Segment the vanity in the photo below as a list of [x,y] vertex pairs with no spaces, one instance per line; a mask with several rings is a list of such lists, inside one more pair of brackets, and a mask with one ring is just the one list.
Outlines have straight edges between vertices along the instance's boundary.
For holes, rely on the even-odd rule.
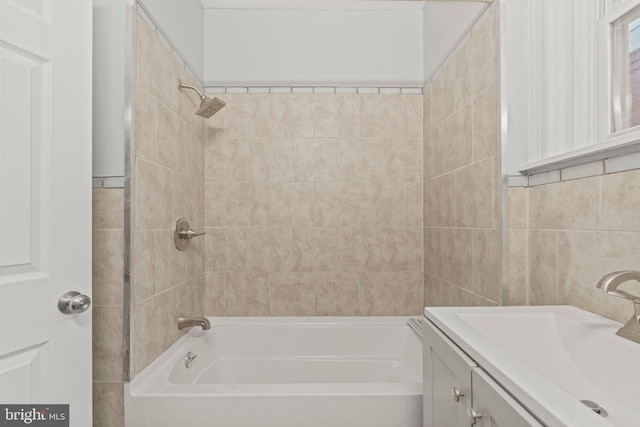
[[425,309],[426,324],[423,328],[424,427],[492,426],[511,427],[539,426],[560,427],[640,427],[640,345],[615,335],[622,324],[570,306],[540,306],[536,307],[446,307]]

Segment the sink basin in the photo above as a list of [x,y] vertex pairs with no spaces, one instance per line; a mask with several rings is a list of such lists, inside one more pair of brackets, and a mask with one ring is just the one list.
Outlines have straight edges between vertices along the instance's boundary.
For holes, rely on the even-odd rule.
[[[518,399],[550,426],[603,426],[636,427],[640,425],[640,345],[614,335],[622,324],[570,306],[545,306],[541,307],[475,307],[427,308],[424,314]],[[606,418],[595,418],[579,400],[589,400],[595,402],[609,414]]]

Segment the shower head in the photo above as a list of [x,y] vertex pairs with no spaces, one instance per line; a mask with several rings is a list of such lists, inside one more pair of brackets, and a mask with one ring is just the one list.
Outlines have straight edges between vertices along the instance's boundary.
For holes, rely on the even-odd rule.
[[216,113],[226,105],[225,102],[216,97],[212,99],[201,93],[199,89],[194,86],[181,84],[181,80],[177,80],[179,92],[183,92],[183,88],[191,89],[195,91],[200,96],[201,102],[199,109],[195,113],[195,114],[208,119]]
[[195,114],[208,119],[215,114],[226,105],[225,102],[216,97],[212,99],[205,97],[205,99],[202,99],[200,107],[195,113]]

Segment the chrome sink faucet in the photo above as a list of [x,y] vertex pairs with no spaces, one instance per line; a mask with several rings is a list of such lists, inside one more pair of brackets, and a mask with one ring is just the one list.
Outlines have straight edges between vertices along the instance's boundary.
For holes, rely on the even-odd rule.
[[200,326],[203,330],[207,330],[211,328],[209,320],[205,317],[180,317],[178,321],[178,326],[179,330],[189,327]]
[[634,314],[631,318],[616,334],[620,336],[640,344],[640,297],[621,290],[617,289],[619,285],[628,281],[635,281],[640,282],[640,271],[628,270],[613,272],[606,275],[599,281],[596,287],[604,290],[610,295],[630,300],[634,303]]

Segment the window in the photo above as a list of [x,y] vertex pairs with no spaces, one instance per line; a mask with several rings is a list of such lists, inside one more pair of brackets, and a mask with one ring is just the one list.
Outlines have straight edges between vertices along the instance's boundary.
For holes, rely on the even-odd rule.
[[611,132],[616,132],[628,129],[640,125],[640,8],[638,6],[612,23],[612,103]]

